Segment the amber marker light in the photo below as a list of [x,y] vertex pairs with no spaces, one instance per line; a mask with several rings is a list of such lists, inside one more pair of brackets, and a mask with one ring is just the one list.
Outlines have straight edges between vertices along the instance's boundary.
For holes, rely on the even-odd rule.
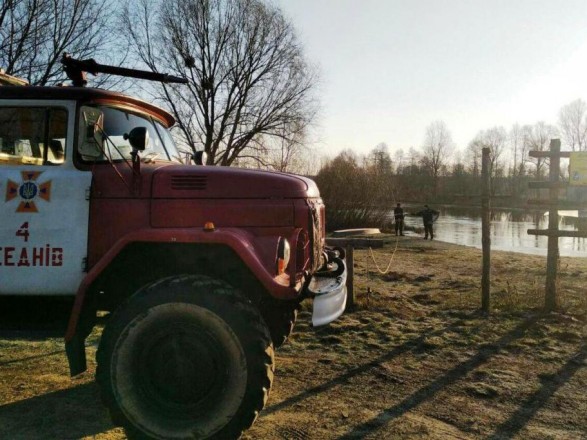
[[209,232],[211,232],[215,230],[215,226],[213,222],[206,222],[204,225],[204,231]]
[[281,259],[278,259],[278,266],[277,271],[278,275],[280,275],[284,273],[286,268],[286,264],[285,260]]
[[278,244],[277,263],[277,274],[280,275],[284,273],[289,263],[291,251],[290,250],[290,245],[287,239],[281,237]]

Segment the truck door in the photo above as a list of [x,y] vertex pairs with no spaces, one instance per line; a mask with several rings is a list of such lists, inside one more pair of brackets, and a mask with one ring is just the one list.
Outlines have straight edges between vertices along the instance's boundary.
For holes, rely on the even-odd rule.
[[91,180],[91,172],[76,170],[73,161],[75,122],[75,104],[71,102],[0,100],[0,295],[74,295],[84,275],[87,250],[89,203],[88,197]]

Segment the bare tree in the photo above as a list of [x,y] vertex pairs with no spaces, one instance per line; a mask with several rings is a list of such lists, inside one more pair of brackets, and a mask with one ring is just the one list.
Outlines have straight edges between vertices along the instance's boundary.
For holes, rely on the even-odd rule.
[[401,171],[404,166],[404,159],[405,161],[404,153],[404,149],[400,148],[394,151],[394,160],[396,164],[396,173],[401,175]]
[[404,167],[402,173],[408,175],[415,174],[419,174],[420,170],[418,168],[418,164],[421,160],[422,154],[421,156],[420,152],[413,147],[410,147],[408,151],[408,165]]
[[160,97],[174,113],[185,142],[193,151],[204,150],[208,155],[208,164],[230,165],[241,155],[258,160],[267,152],[264,143],[268,138],[279,138],[288,142],[299,139],[315,114],[311,92],[315,82],[315,76],[305,60],[293,28],[277,7],[258,0],[179,0],[159,3],[158,8],[149,0],[139,0],[128,7],[126,14],[131,45],[140,60],[154,70],[164,67],[175,74],[189,78],[189,85],[177,87],[163,86]]
[[449,157],[454,147],[452,136],[446,125],[443,121],[435,121],[426,128],[425,141],[422,149],[423,151],[422,163],[432,177],[434,186],[434,195],[436,195],[438,188],[438,181],[441,171],[446,165]]
[[578,99],[560,108],[562,109],[559,112],[559,127],[564,143],[574,151],[582,151],[587,150],[587,104],[582,99]]
[[315,147],[304,144],[299,146],[301,148],[295,150],[294,154],[290,155],[290,160],[284,172],[293,173],[311,177],[316,176],[322,166],[324,159],[320,157],[319,152]]
[[[290,137],[285,135],[288,132],[287,127],[283,127],[284,135],[278,136],[262,136],[255,139],[250,143],[257,148],[246,148],[237,160],[239,165],[244,164],[247,166],[256,166],[260,168],[283,172],[303,173],[310,168],[305,160],[308,157],[310,150],[303,142],[305,134],[303,130],[298,131],[296,136]],[[246,150],[251,150],[252,154],[248,155]],[[263,154],[258,154],[260,150]]]
[[386,206],[386,201],[390,196],[390,187],[381,184],[382,181],[377,174],[373,172],[373,167],[365,168],[360,165],[361,160],[353,151],[347,150],[342,152],[322,167],[316,177],[316,181],[319,185],[321,194],[329,208],[328,225],[329,229],[365,227],[367,225],[372,225],[385,228],[389,222],[388,217],[389,211]]
[[388,175],[392,173],[393,169],[393,165],[392,161],[387,144],[381,141],[374,149],[370,151],[368,161],[373,168],[376,174],[384,175]]
[[525,173],[525,164],[527,160],[527,152],[526,148],[528,143],[527,139],[529,135],[529,130],[528,126],[521,126],[518,124],[514,124],[510,130],[509,135],[509,142],[512,161],[510,174],[514,177],[526,174]]
[[456,198],[473,194],[477,185],[474,184],[476,179],[467,171],[467,167],[465,161],[465,156],[462,151],[456,150],[453,156],[452,162],[449,173],[450,177],[447,181],[444,195],[449,194],[454,198]]
[[466,167],[471,175],[475,177],[479,177],[481,173],[481,156],[483,145],[480,138],[479,134],[469,143],[465,152],[465,158]]
[[485,142],[485,146],[489,147],[491,152],[491,168],[494,176],[500,176],[505,173],[506,165],[506,159],[505,155],[508,139],[506,130],[502,127],[493,127],[493,128],[486,130],[484,138]]
[[[556,127],[552,126],[541,121],[528,128],[529,132],[526,140],[527,144],[527,151],[533,150],[534,151],[544,151],[548,150],[550,144],[550,140],[558,135],[558,131]],[[544,177],[547,163],[549,163],[547,159],[543,158],[529,158],[528,160],[535,165],[535,172],[534,174],[536,178],[540,178]]]
[[530,140],[532,129],[529,125],[520,126],[519,124],[514,124],[509,133],[509,142],[512,160],[511,164],[510,173],[512,180],[514,194],[517,195],[524,192],[523,186],[524,178],[527,173],[527,166],[529,159],[528,153],[530,144]]
[[9,74],[23,78],[35,85],[55,84],[65,79],[59,60],[64,52],[68,52],[79,58],[98,57],[102,62],[113,63],[115,57],[120,60],[116,35],[113,30],[112,18],[116,9],[113,0],[3,0],[0,4],[0,66]]
[[478,161],[483,148],[490,148],[490,170],[491,190],[494,195],[496,191],[496,178],[503,176],[505,169],[505,164],[504,155],[506,148],[508,138],[506,130],[502,127],[494,127],[490,129],[480,131],[469,145],[470,150],[475,152],[475,157]]

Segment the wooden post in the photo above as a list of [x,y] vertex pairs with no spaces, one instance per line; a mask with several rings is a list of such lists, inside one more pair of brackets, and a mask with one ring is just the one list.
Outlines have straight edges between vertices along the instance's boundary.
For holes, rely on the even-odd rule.
[[490,171],[489,167],[490,163],[490,148],[483,148],[482,151],[482,279],[481,283],[482,289],[482,295],[481,308],[484,313],[490,313],[490,270],[491,250],[490,227]]
[[354,277],[354,247],[351,245],[347,245],[345,251],[346,255],[347,273],[347,279],[346,283],[347,291],[347,301],[345,311],[352,311],[354,307],[354,291],[353,287]]
[[558,209],[579,209],[579,211],[585,207],[583,201],[562,201],[558,199],[560,189],[568,187],[568,183],[560,181],[560,158],[570,158],[572,152],[560,152],[560,139],[551,139],[549,151],[529,151],[530,157],[541,158],[550,158],[549,180],[542,182],[530,182],[530,188],[549,188],[549,200],[528,200],[537,206],[548,206],[549,212],[548,229],[543,230],[533,229],[528,230],[528,234],[547,236],[548,238],[545,296],[544,311],[549,312],[556,310],[560,307],[557,289],[558,268],[559,260],[559,249],[558,238],[563,237],[587,237],[587,231],[562,231],[558,229]]
[[554,232],[558,230],[558,210],[557,208],[559,189],[553,182],[558,182],[560,171],[560,139],[552,139],[550,143],[550,164],[549,179],[552,185],[549,191],[549,200],[550,204],[548,226],[549,235],[548,236],[547,261],[547,267],[545,293],[545,311],[549,312],[558,309],[557,282],[557,276],[559,256],[558,235]]

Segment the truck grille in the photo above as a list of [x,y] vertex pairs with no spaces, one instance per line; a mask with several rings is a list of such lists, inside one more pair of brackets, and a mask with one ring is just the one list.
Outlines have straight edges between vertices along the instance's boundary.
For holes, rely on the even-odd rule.
[[175,190],[205,190],[207,186],[207,176],[181,175],[171,176],[171,188]]

